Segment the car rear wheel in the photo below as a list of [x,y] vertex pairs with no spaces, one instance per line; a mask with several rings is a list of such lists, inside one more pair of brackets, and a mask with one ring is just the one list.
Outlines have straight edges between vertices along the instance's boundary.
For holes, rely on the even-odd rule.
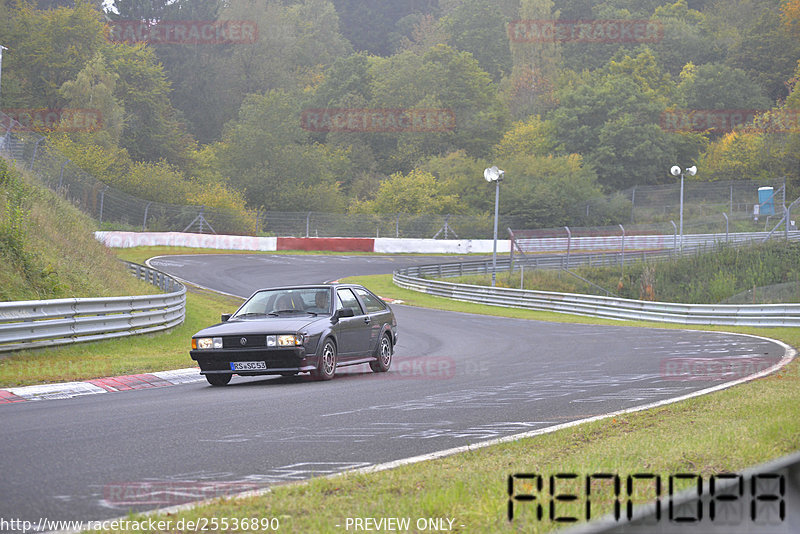
[[374,372],[384,372],[388,371],[391,365],[393,349],[391,340],[388,334],[384,334],[382,337],[378,347],[377,360],[369,363],[370,367]]
[[313,378],[317,380],[329,380],[334,377],[337,363],[337,351],[334,343],[331,339],[327,339],[324,344],[322,349],[317,368],[312,374]]
[[215,386],[226,386],[231,380],[233,374],[205,374],[206,378],[210,385]]

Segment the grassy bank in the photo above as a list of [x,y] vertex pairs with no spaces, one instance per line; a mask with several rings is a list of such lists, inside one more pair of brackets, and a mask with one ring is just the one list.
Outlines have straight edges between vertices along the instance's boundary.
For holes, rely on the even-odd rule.
[[111,251],[94,239],[95,223],[70,203],[8,165],[4,159],[0,158],[0,301],[29,300],[80,297],[97,297],[155,293],[157,289],[130,276]]

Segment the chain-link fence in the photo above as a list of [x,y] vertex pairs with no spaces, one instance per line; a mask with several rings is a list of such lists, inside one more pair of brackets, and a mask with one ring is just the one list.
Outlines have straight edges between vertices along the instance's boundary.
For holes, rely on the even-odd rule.
[[[48,142],[47,138],[25,128],[5,114],[0,113],[0,154],[30,171],[49,187],[59,192],[100,223],[104,230],[156,231],[308,237],[378,237],[464,239],[490,239],[493,235],[493,219],[490,215],[476,216],[467,215],[351,214],[308,212],[280,212],[239,208],[226,210],[195,205],[183,205],[145,200],[105,184],[82,170]],[[771,183],[739,182],[685,182],[684,233],[717,233],[725,230],[742,232],[769,229],[780,217],[782,203],[785,199],[782,179]],[[672,233],[671,221],[679,221],[680,190],[678,183],[661,186],[642,186],[591,200],[582,205],[574,204],[570,217],[576,225],[608,224],[610,213],[627,227],[634,223],[629,233]],[[752,215],[754,204],[758,204],[758,189],[762,186],[772,186],[776,192],[774,200],[775,215],[764,214],[756,220]],[[518,228],[528,226],[515,217],[500,216],[499,228]],[[658,228],[649,230],[639,225],[644,222],[658,222]],[[609,231],[614,232],[619,229],[614,225]],[[592,231],[603,232],[601,227]]]
[[[786,200],[783,178],[764,181],[741,181],[705,182],[684,180],[684,219],[712,219],[725,213],[730,217],[745,218],[753,214],[754,205],[759,204],[758,189],[762,187],[772,187],[774,194],[773,203],[777,209]],[[662,185],[638,186],[618,193],[630,201],[630,216],[628,221],[619,221],[631,223],[678,220],[680,209],[680,185],[678,179],[674,184]]]

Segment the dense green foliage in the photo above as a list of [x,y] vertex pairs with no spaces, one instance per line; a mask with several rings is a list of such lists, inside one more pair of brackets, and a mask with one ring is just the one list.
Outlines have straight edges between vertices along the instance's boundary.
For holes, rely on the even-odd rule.
[[[622,223],[624,209],[612,200],[587,217],[578,206],[635,185],[672,183],[668,170],[675,163],[700,166],[696,180],[775,179],[786,174],[791,194],[800,190],[800,132],[775,129],[764,117],[800,109],[796,85],[800,49],[797,0],[676,1],[586,0],[429,0],[414,2],[381,2],[374,0],[157,0],[150,2],[116,0],[104,14],[96,1],[26,3],[0,0],[0,38],[8,48],[3,61],[2,94],[4,109],[89,108],[102,112],[102,128],[91,132],[53,132],[54,146],[101,180],[144,198],[238,209],[240,220],[247,219],[247,210],[417,212],[421,206],[480,216],[492,211],[491,187],[481,180],[482,169],[494,164],[508,171],[500,211],[519,217],[528,226]],[[258,29],[256,38],[228,43],[122,42],[110,37],[116,23],[246,21]],[[360,110],[445,110],[455,122],[429,131],[309,128],[303,121],[304,111],[342,108]],[[660,30],[653,39],[536,40],[514,31],[518,22],[609,20],[646,23]],[[691,110],[754,110],[763,116],[754,126],[688,131],[664,126],[665,114],[686,114]],[[398,190],[397,177],[425,176],[426,180],[409,180]]]

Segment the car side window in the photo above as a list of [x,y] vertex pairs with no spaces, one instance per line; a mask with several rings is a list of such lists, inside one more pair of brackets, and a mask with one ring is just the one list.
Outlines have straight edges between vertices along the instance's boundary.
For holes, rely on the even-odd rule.
[[337,290],[337,309],[348,308],[353,310],[354,315],[362,315],[363,312],[359,303],[352,291],[348,288],[342,288]]
[[386,307],[383,302],[371,293],[365,290],[360,288],[356,288],[355,291],[362,301],[366,307],[367,313],[374,313],[384,311]]

